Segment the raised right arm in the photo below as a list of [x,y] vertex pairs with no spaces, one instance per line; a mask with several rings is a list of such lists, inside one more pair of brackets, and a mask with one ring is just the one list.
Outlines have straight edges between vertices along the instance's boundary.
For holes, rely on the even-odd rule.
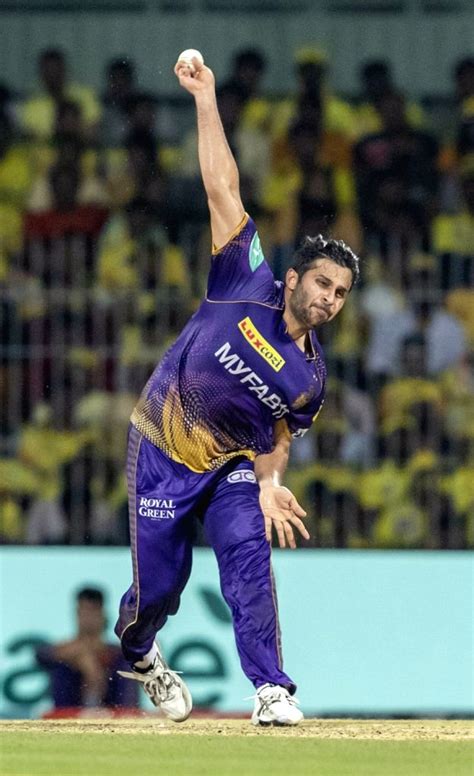
[[197,117],[199,162],[203,181],[209,205],[213,246],[219,248],[226,244],[244,217],[244,209],[240,196],[238,168],[224,133],[217,106],[214,75],[211,70],[194,58],[195,73],[191,73],[189,66],[178,61],[175,67],[175,72],[181,85],[192,94],[195,100]]

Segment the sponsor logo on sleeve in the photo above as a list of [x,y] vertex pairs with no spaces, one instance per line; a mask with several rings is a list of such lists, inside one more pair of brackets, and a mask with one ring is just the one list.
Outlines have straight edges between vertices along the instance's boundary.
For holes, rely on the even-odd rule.
[[283,358],[268,342],[260,333],[253,323],[249,316],[239,322],[238,327],[246,340],[253,348],[271,367],[274,371],[279,372],[286,362]]
[[256,483],[257,481],[255,473],[251,470],[238,470],[230,473],[227,477],[227,481],[232,484],[240,482],[245,482]]
[[249,265],[252,272],[254,272],[260,265],[264,261],[264,257],[258,233],[255,233],[249,247]]

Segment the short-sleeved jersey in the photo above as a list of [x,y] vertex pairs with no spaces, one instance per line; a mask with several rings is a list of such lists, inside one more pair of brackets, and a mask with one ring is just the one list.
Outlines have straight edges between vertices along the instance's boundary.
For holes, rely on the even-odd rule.
[[132,415],[132,422],[141,433],[171,458],[197,472],[217,469],[235,456],[244,456],[252,460],[259,454],[270,453],[273,448],[276,421],[285,420],[293,436],[301,436],[310,426],[323,403],[326,372],[323,354],[314,332],[310,333],[312,354],[302,352],[288,334],[284,319],[284,285],[276,280],[264,259],[254,222],[246,215],[235,234],[224,247],[213,255],[206,298],[153,372]]

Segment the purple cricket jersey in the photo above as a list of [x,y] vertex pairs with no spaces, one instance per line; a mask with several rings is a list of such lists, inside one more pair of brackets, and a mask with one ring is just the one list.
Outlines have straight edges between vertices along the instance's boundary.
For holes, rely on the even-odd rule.
[[313,355],[304,354],[287,333],[284,319],[284,285],[276,280],[264,259],[254,221],[246,215],[229,242],[213,256],[206,298],[153,372],[132,415],[132,423],[143,435],[173,460],[197,473],[217,469],[234,457],[243,456],[253,460],[257,454],[270,453],[274,446],[274,429],[277,421],[284,420],[293,436],[301,436],[311,425],[323,404],[326,369],[322,352],[315,333],[310,332]]

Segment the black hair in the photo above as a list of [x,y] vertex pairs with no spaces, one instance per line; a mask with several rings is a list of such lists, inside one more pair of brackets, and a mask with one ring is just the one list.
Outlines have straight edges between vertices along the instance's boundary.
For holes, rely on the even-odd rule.
[[352,273],[352,283],[351,287],[357,283],[360,275],[359,264],[359,257],[342,240],[326,239],[320,234],[315,237],[305,236],[299,247],[294,254],[291,266],[297,273],[299,278],[303,276],[305,272],[312,268],[315,261],[321,258],[326,258],[334,262],[340,266],[349,268]]
[[467,56],[458,60],[455,64],[453,70],[454,75],[457,79],[474,68],[474,56]]
[[100,589],[92,587],[84,587],[77,591],[76,596],[77,603],[84,600],[103,606],[104,602],[104,593]]
[[250,66],[259,72],[264,72],[266,65],[266,59],[263,53],[259,49],[253,48],[246,48],[238,51],[234,56],[234,70],[235,70],[242,66]]
[[40,53],[38,58],[41,63],[47,60],[55,60],[60,61],[64,63],[66,58],[63,50],[59,48],[50,47],[50,48],[43,49]]
[[115,71],[122,71],[126,73],[132,78],[135,74],[135,65],[133,61],[126,56],[115,58],[109,61],[106,68],[108,73]]
[[387,60],[380,60],[376,59],[365,61],[360,68],[360,73],[363,78],[368,78],[376,76],[386,76],[387,78],[391,78],[391,70],[390,65]]

